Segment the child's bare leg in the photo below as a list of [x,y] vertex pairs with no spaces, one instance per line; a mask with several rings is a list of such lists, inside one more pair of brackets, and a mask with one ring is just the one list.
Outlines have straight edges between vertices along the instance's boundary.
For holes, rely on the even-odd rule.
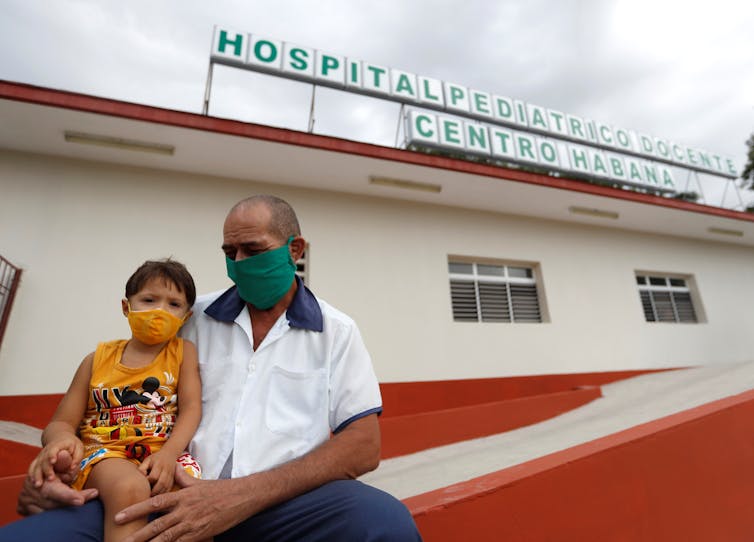
[[146,524],[146,519],[136,520],[123,525],[116,525],[113,518],[119,511],[131,505],[149,498],[151,490],[149,482],[143,474],[137,470],[139,466],[125,459],[115,458],[107,458],[94,465],[85,486],[87,488],[96,487],[104,507],[104,542],[119,542],[130,534],[135,532]]

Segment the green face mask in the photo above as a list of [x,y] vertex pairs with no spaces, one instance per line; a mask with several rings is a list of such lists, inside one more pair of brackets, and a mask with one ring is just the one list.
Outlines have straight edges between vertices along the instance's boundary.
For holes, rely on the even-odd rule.
[[226,256],[226,265],[228,277],[236,284],[241,298],[255,307],[262,310],[268,309],[275,305],[289,290],[294,278],[296,267],[292,259],[289,248],[294,236],[290,236],[286,244],[278,248],[237,261],[232,260]]

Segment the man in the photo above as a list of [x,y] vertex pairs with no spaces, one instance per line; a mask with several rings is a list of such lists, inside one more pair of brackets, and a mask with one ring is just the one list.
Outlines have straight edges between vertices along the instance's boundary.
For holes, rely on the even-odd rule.
[[[391,496],[353,480],[379,464],[380,440],[377,416],[381,409],[379,391],[367,351],[353,321],[312,294],[295,275],[295,261],[302,256],[305,246],[295,213],[285,201],[272,196],[255,196],[235,204],[224,221],[223,246],[228,274],[236,285],[223,293],[198,298],[193,317],[182,333],[198,345],[202,379],[203,417],[190,449],[202,464],[207,480],[195,481],[177,470],[176,479],[183,489],[153,497],[116,515],[116,522],[156,513],[161,514],[128,541],[197,541],[215,536],[215,540],[294,541],[418,541],[420,537],[406,508]],[[94,500],[80,507],[56,510],[18,522],[0,532],[0,541],[11,532],[26,539],[96,540],[102,512]],[[19,500],[19,510],[28,513],[63,504],[78,504],[93,497],[92,493],[80,494],[53,480],[38,490],[27,484]]]

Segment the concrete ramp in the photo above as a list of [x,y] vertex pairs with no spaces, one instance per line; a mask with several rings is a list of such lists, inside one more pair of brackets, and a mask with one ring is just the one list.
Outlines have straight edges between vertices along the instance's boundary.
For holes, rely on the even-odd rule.
[[[534,425],[488,437],[461,442],[383,461],[379,469],[361,479],[405,500],[427,540],[754,540],[754,518],[750,504],[754,489],[754,385],[754,362],[699,367],[645,375],[603,386],[602,397],[572,411]],[[472,536],[463,525],[477,525]]]

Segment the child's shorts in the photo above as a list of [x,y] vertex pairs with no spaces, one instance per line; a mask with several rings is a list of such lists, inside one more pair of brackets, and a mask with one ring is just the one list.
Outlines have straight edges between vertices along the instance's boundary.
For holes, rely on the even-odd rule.
[[[134,442],[122,445],[117,444],[106,447],[100,448],[90,454],[81,461],[79,474],[71,485],[72,488],[79,490],[83,489],[94,465],[107,458],[118,458],[125,459],[139,465],[152,451],[148,445]],[[195,478],[201,478],[201,468],[197,461],[187,452],[178,457],[176,461],[183,469],[186,473]]]

